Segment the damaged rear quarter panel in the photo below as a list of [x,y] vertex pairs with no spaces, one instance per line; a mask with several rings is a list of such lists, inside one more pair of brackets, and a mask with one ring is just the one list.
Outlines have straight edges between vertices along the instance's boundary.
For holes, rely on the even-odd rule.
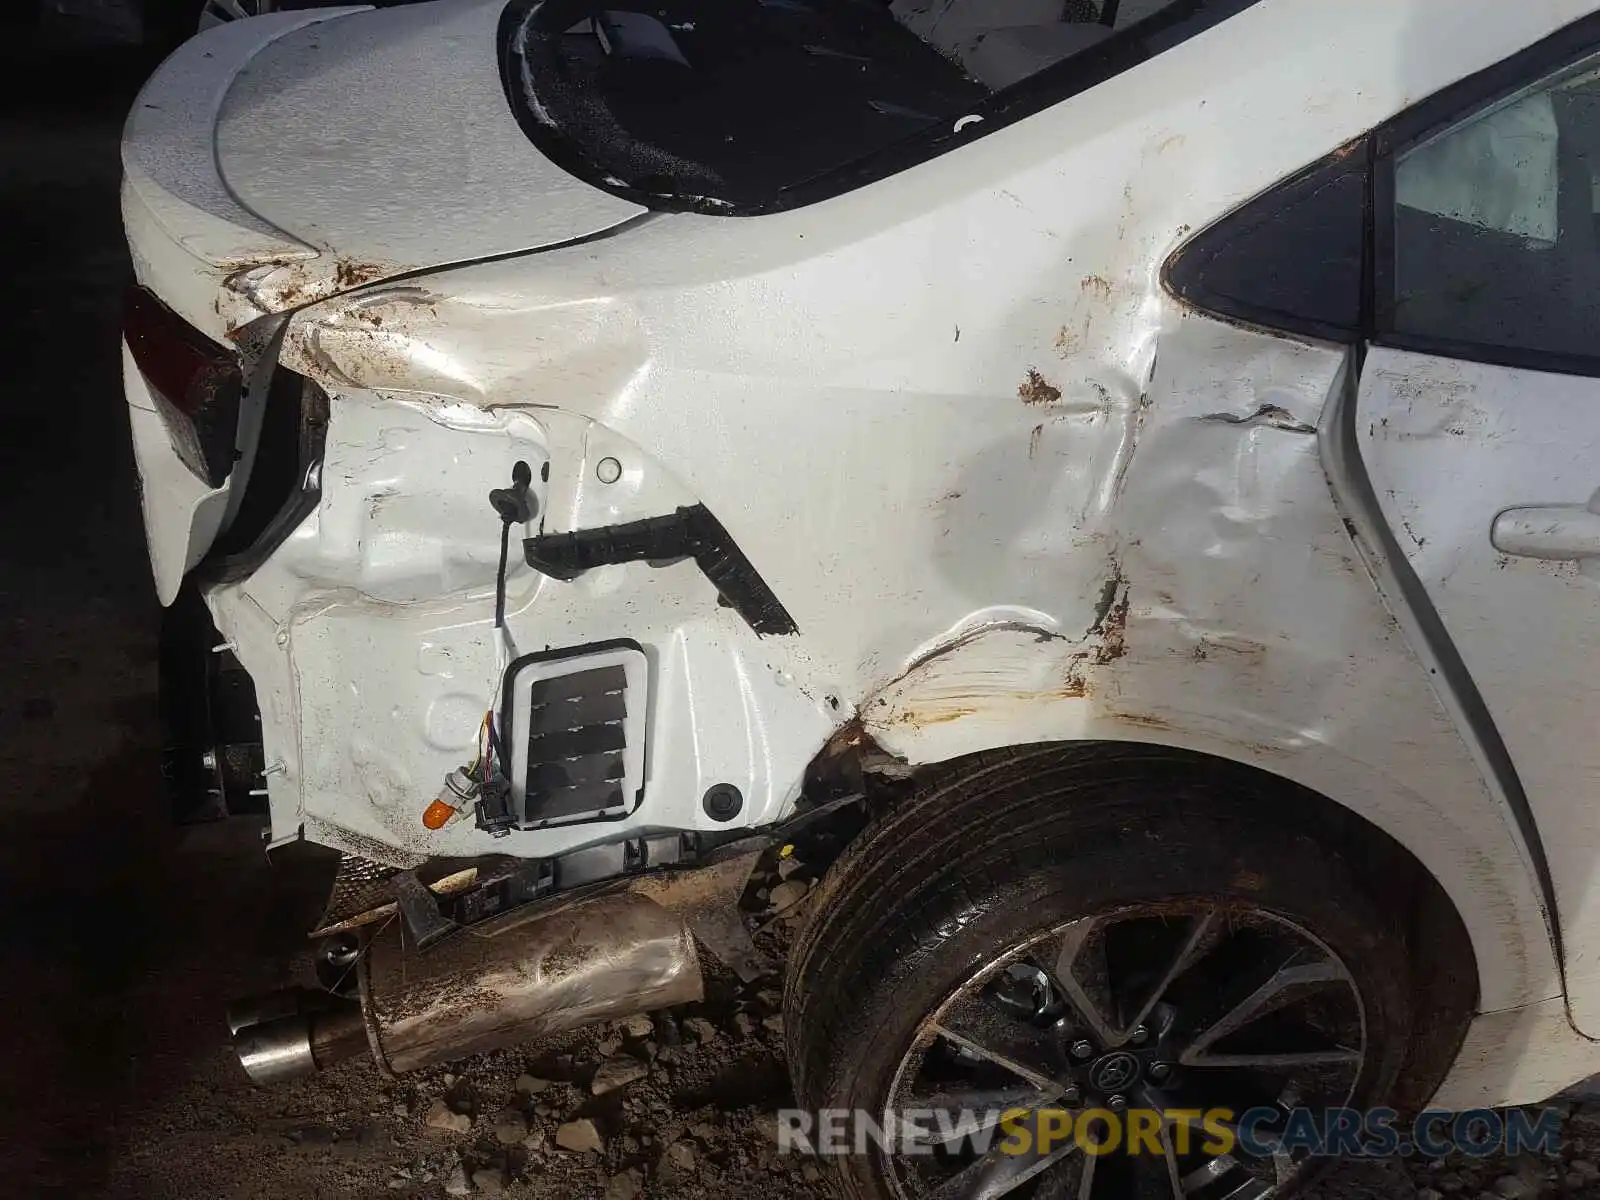
[[[660,668],[654,762],[686,793],[708,776],[670,766],[689,747],[723,777],[751,781],[752,815],[782,816],[827,734],[854,716],[884,748],[920,765],[995,746],[1093,737],[1161,742],[1253,764],[1331,796],[1411,847],[1459,907],[1474,942],[1486,1010],[1541,1001],[1560,992],[1542,912],[1518,837],[1360,563],[1325,477],[1318,445],[1344,355],[1188,314],[1158,288],[1159,264],[1195,229],[1447,81],[1398,77],[1367,43],[1401,35],[1408,14],[1370,0],[1331,23],[1312,0],[1282,0],[1038,116],[862,191],[794,212],[741,220],[674,214],[609,240],[372,287],[299,313],[284,343],[288,363],[328,382],[335,404],[398,396],[439,416],[438,393],[486,410],[552,406],[616,440],[626,470],[643,460],[716,515],[795,619],[799,637],[758,639],[726,612],[690,565],[609,567],[568,585],[518,576],[508,611],[520,645],[565,645],[625,635],[647,644]],[[316,586],[284,576],[250,585],[293,640],[302,723],[329,721],[340,732],[309,761],[305,805],[371,837],[444,852],[410,824],[455,748],[411,753],[392,731],[425,727],[429,696],[486,694],[485,588],[412,594],[406,610],[376,623],[382,601],[328,572]],[[581,439],[552,450],[552,529],[580,528],[608,511]],[[1259,95],[1313,91],[1346,98],[1315,112],[1261,112]],[[1282,22],[1312,22],[1323,35],[1317,53],[1284,53]],[[696,710],[685,680],[708,668],[724,680]],[[366,691],[355,705],[339,690],[354,677]]]
[[1509,823],[1376,592],[1327,487],[1315,432],[1331,405],[1345,355],[1339,347],[1316,348],[1187,314],[1174,304],[1166,310],[1137,445],[1113,503],[1101,518],[1080,524],[1027,590],[1008,589],[1005,598],[1030,604],[977,611],[909,655],[909,666],[862,705],[863,728],[887,751],[914,763],[940,761],[1000,745],[1084,739],[1127,739],[1174,745],[1249,763],[1336,798],[1401,839],[1446,885],[1469,925],[1487,933],[1476,949],[1493,977],[1521,982],[1482,999],[1488,1009],[1559,992],[1539,909]]

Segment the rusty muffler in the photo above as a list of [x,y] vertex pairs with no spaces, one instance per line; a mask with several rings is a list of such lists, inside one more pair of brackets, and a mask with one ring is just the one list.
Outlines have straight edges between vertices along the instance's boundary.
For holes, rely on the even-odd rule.
[[517,911],[465,928],[422,953],[407,940],[404,921],[394,920],[366,940],[356,966],[359,1001],[296,988],[245,1001],[229,1011],[236,1052],[252,1080],[268,1084],[309,1074],[368,1049],[385,1073],[400,1073],[593,1023],[703,999],[703,977],[694,939],[682,918],[643,894],[623,890],[532,912]]

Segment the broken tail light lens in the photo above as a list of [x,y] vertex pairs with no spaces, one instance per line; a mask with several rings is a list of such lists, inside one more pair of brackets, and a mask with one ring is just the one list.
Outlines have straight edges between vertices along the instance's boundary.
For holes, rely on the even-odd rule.
[[243,377],[236,357],[200,333],[165,305],[147,287],[131,287],[124,296],[123,333],[134,360],[144,378],[178,456],[195,475],[214,488],[222,486],[233,467]]

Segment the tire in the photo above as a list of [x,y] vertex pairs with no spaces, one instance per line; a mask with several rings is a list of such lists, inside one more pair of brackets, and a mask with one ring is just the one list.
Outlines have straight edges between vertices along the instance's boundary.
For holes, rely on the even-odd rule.
[[[1134,1107],[1157,1105],[1151,1097],[1221,1087],[1231,1099],[1274,1084],[1272,1071],[1211,1066],[1239,1039],[1330,1037],[1261,1053],[1295,1053],[1279,1102],[1374,1106],[1399,1094],[1416,1020],[1404,915],[1385,908],[1350,863],[1312,836],[1272,821],[1294,793],[1262,776],[1153,747],[1096,746],[1012,751],[971,759],[862,832],[824,880],[792,950],[784,995],[785,1026],[798,1103],[806,1110],[861,1109],[878,1115],[930,1090],[922,1079],[970,1070],[995,1084],[995,1064],[962,1037],[998,1018],[1022,1021],[1029,1046],[1079,1089],[1049,1103],[1069,1108],[1102,1104],[1136,1051],[1139,1080],[1122,1100]],[[1142,1160],[1070,1153],[1024,1181],[1001,1188],[1013,1166],[979,1162],[976,1150],[935,1166],[871,1149],[831,1160],[847,1194],[860,1200],[920,1200],[921,1195],[1051,1196],[1173,1195],[1130,1174],[1168,1168]],[[1300,982],[1239,1029],[1203,1047],[1205,1018],[1183,1014],[1269,970],[1287,987],[1286,963]],[[1309,1177],[1309,1169],[1238,1155],[1223,1192],[1244,1198],[1283,1194]],[[1084,1018],[1086,1009],[1117,1009],[1090,967],[1115,955],[1133,972],[1117,1020]],[[1173,984],[1135,1029],[1156,978],[1177,969]],[[1128,1038],[1158,1041],[1181,1062],[1156,1062]],[[1174,1180],[1198,1162],[1163,1143]],[[939,1095],[988,1095],[982,1087],[948,1084]],[[1141,968],[1128,947],[1150,954]],[[1186,946],[1197,956],[1179,970]]]

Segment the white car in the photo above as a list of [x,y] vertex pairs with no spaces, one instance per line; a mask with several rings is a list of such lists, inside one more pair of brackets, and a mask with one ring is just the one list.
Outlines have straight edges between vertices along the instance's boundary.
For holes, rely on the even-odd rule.
[[[242,1057],[261,1080],[370,1049],[395,1072],[554,1029],[696,999],[706,950],[750,976],[762,969],[737,903],[754,869],[797,846],[798,884],[821,872],[787,965],[785,1038],[805,1109],[1047,1105],[1118,1110],[1533,1103],[1600,1069],[1600,19],[1582,0],[1121,0],[781,0],[611,8],[576,0],[455,0],[410,7],[289,11],[218,26],[180,48],[140,95],[126,128],[124,214],[139,284],[127,304],[126,389],[157,591],[176,613],[169,695],[208,731],[175,740],[174,778],[214,814],[263,807],[272,851],[311,842],[343,854],[320,941],[325,986],[256,1000],[233,1015]],[[1301,1158],[1191,1152],[1154,1157],[877,1150],[839,1164],[854,1197],[1265,1195],[1303,1176]]]

